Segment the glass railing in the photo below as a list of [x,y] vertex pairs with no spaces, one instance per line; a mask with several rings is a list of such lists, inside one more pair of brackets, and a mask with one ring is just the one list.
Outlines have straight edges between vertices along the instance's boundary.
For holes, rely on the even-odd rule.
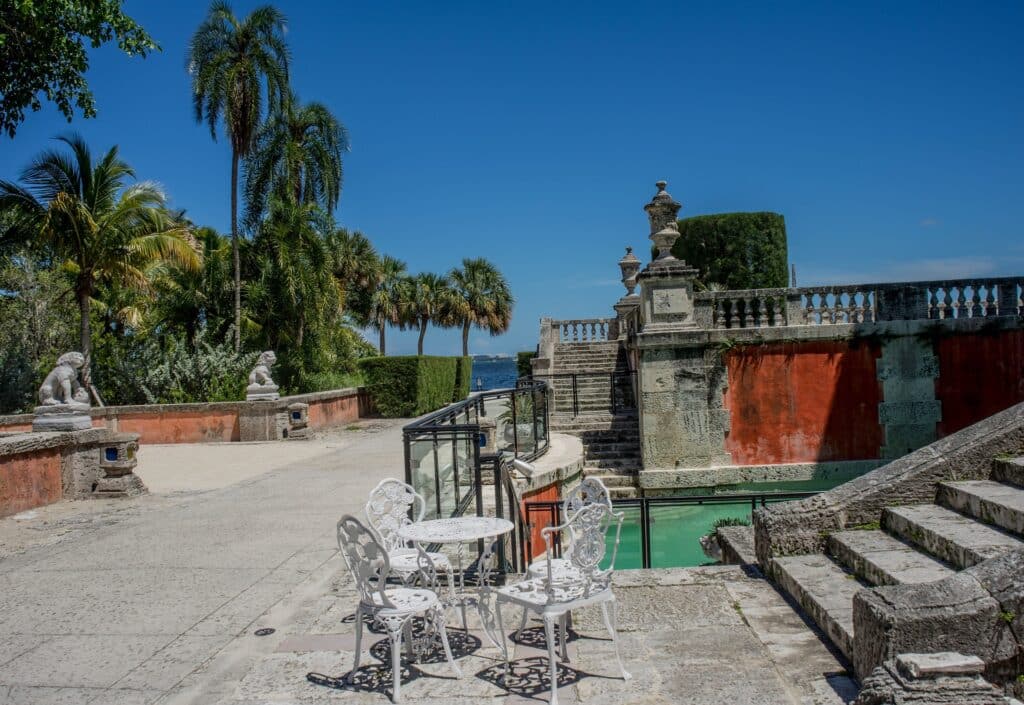
[[548,446],[548,396],[546,383],[530,381],[513,388],[476,393],[465,399],[426,416],[404,427],[405,479],[426,500],[426,519],[453,517],[470,512],[483,516],[483,496],[484,472],[492,472],[496,462],[509,462],[513,459],[531,460],[546,451]]

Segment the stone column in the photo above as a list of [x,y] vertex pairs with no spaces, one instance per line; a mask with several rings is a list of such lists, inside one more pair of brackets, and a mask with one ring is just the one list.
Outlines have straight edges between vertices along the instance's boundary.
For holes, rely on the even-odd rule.
[[[730,419],[721,404],[724,375],[716,351],[708,347],[703,330],[698,327],[694,314],[693,283],[698,271],[671,255],[671,248],[679,234],[676,218],[681,206],[665,190],[666,182],[657,182],[658,193],[645,207],[650,222],[650,238],[658,249],[658,256],[636,276],[640,287],[641,327],[637,337],[639,356],[640,417],[643,463],[640,485],[653,488],[661,480],[672,487],[673,478],[660,471],[730,464],[722,442]],[[653,481],[649,486],[645,479],[645,474]]]

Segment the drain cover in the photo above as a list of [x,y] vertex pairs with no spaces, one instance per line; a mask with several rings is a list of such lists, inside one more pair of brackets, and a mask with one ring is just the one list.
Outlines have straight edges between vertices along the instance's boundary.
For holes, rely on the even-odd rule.
[[267,636],[273,634],[277,630],[267,627],[269,628],[262,628],[258,629],[253,633],[257,636]]

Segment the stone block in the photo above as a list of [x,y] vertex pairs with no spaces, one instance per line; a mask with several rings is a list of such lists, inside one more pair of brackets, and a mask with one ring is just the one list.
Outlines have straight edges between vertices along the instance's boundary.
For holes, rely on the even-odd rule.
[[971,675],[983,673],[985,663],[977,657],[953,652],[937,652],[935,653],[919,653],[901,654],[896,659],[896,664],[901,672],[915,679],[945,675],[967,674]]
[[[32,432],[70,432],[90,429],[92,425],[91,416],[87,413],[64,411],[40,413],[37,408],[37,412],[32,424]],[[41,410],[48,407],[40,407]]]
[[[977,660],[962,654],[945,652],[933,654],[906,654],[889,661],[875,669],[863,680],[862,688],[853,705],[967,705],[1004,705],[1008,701],[997,688],[983,679],[974,669]],[[916,667],[920,671],[916,674],[910,671]]]

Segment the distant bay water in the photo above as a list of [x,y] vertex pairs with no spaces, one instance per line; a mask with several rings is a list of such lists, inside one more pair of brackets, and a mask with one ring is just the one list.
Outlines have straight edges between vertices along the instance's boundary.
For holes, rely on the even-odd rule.
[[487,390],[514,387],[517,377],[516,362],[514,358],[487,358],[474,358],[472,368],[471,391]]

